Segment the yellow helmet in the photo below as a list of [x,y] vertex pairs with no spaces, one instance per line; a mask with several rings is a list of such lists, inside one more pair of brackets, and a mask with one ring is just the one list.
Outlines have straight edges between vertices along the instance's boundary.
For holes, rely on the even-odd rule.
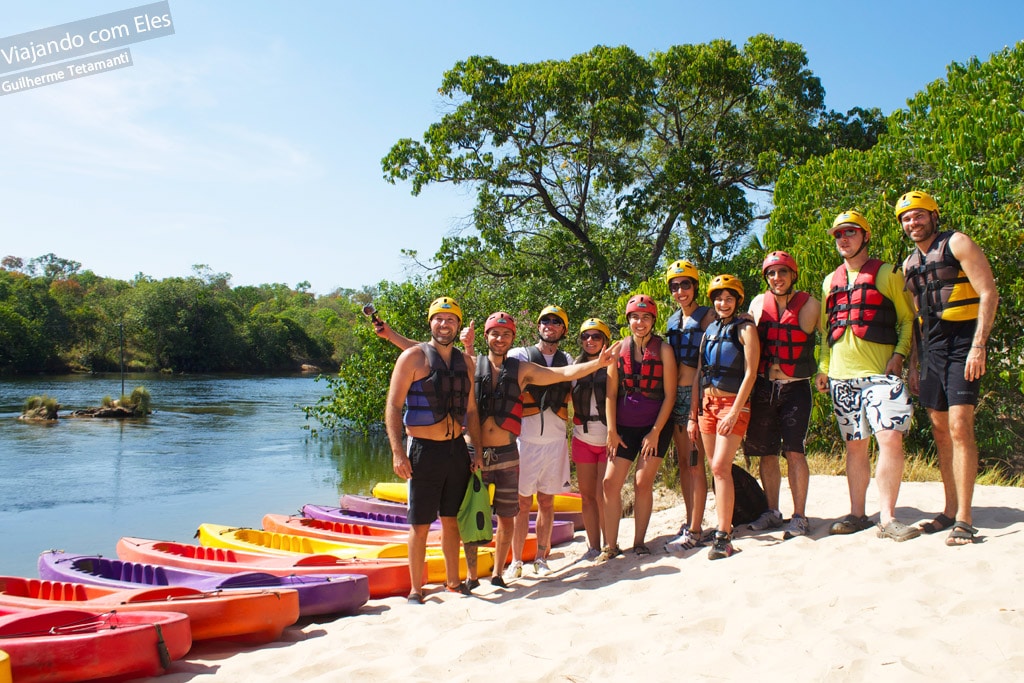
[[538,316],[537,321],[538,325],[542,319],[548,315],[553,315],[561,319],[565,328],[568,329],[569,323],[568,316],[562,308],[556,305],[550,305],[543,309]]
[[580,328],[580,335],[589,330],[596,330],[602,333],[605,337],[606,341],[611,342],[611,332],[609,327],[599,318],[589,318],[583,322]]
[[699,274],[697,268],[689,261],[684,259],[675,261],[669,265],[665,275],[666,284],[673,279],[680,277],[689,278],[699,283]]
[[449,297],[439,297],[432,302],[428,310],[427,320],[428,325],[434,316],[439,313],[450,313],[456,316],[459,320],[460,326],[462,319],[462,313],[461,309],[455,300]]
[[837,215],[831,227],[828,231],[829,235],[834,238],[836,232],[840,226],[847,224],[855,225],[864,231],[868,240],[870,240],[872,232],[871,226],[864,215],[858,211],[854,210],[847,210]]
[[912,209],[919,208],[931,212],[939,213],[939,209],[938,205],[934,198],[922,191],[910,191],[901,196],[897,201],[895,205],[895,215],[898,220],[903,213]]
[[729,274],[721,274],[713,278],[709,284],[707,292],[709,299],[714,299],[715,292],[726,289],[730,289],[736,292],[739,298],[737,306],[742,304],[745,296],[745,292],[742,282],[734,276]]

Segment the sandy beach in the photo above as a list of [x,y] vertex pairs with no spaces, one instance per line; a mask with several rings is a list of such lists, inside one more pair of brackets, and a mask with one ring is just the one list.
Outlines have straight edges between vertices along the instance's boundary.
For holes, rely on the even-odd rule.
[[[829,522],[849,512],[846,478],[814,476],[809,490],[810,537],[782,541],[782,534],[736,530],[736,556],[711,563],[706,548],[670,555],[662,547],[676,532],[684,514],[678,507],[656,511],[647,537],[653,555],[638,558],[627,549],[632,536],[632,519],[622,519],[620,537],[626,554],[600,566],[580,560],[587,547],[581,530],[572,543],[553,549],[553,575],[540,580],[528,574],[503,591],[484,581],[473,597],[445,594],[433,585],[425,606],[408,605],[403,597],[369,601],[357,616],[321,622],[304,621],[288,629],[281,642],[255,649],[200,645],[157,680],[162,683],[284,681],[607,681],[611,680],[988,681],[1024,679],[1024,591],[1019,575],[1024,548],[1024,489],[977,487],[974,522],[982,541],[972,546],[946,547],[946,532],[901,543],[877,538],[874,528],[851,536],[827,536]],[[939,483],[904,483],[896,513],[906,523],[931,519],[942,503]],[[877,522],[877,496],[873,481],[868,496],[868,511]],[[789,493],[783,482],[783,514],[791,512]],[[712,522],[714,497],[710,495],[706,526]]]

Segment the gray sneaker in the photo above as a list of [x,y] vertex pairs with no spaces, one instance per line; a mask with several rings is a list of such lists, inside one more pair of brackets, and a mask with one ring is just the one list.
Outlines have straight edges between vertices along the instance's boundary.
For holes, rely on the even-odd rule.
[[780,528],[783,523],[783,518],[780,511],[776,510],[768,510],[760,515],[760,517],[748,525],[749,529],[755,531],[763,531]]
[[806,536],[809,531],[809,523],[806,517],[802,515],[794,514],[785,528],[783,538],[787,540],[799,536]]

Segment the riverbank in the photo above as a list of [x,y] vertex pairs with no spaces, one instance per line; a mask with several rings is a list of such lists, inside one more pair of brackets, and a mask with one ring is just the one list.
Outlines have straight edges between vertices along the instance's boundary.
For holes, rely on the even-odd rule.
[[[813,476],[809,494],[810,537],[781,541],[781,533],[738,532],[738,555],[711,563],[706,548],[668,556],[662,549],[678,528],[683,512],[676,506],[655,513],[647,536],[653,555],[638,558],[631,553],[599,566],[580,560],[586,548],[580,531],[572,544],[556,548],[551,563],[555,573],[547,579],[522,578],[505,591],[484,583],[472,598],[433,592],[422,607],[409,605],[401,598],[370,601],[356,617],[293,625],[278,644],[248,651],[202,645],[158,680],[162,683],[373,680],[378,681],[477,681],[497,675],[528,681],[674,680],[683,677],[699,680],[741,678],[852,681],[1006,680],[1024,676],[1024,657],[1018,643],[1024,624],[1024,592],[1016,572],[1024,545],[1024,490],[980,485],[975,496],[975,521],[982,542],[966,547],[946,547],[944,533],[899,543],[877,538],[873,529],[850,536],[827,536],[829,522],[849,512],[845,477]],[[941,484],[911,482],[902,486],[897,514],[907,523],[931,519],[942,503]],[[632,519],[623,519],[620,534],[625,546],[632,537]],[[877,511],[877,494],[872,484],[868,498],[868,511]],[[789,510],[788,490],[783,491],[783,510]],[[714,518],[712,495],[707,520]]]

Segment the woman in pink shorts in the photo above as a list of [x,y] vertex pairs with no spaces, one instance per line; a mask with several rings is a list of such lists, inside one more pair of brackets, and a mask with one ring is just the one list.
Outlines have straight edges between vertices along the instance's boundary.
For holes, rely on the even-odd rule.
[[[583,520],[589,546],[584,560],[595,560],[600,553],[604,502],[602,486],[608,459],[606,446],[607,438],[607,427],[605,409],[607,370],[602,368],[596,372],[573,383],[572,396],[574,415],[571,448],[572,460],[575,464],[582,505]],[[581,353],[575,362],[580,363],[595,359],[610,342],[611,332],[607,325],[599,318],[590,318],[582,323],[579,336]]]
[[[700,400],[694,400],[687,429],[690,439],[696,439],[699,433],[709,457],[714,478],[718,527],[708,557],[713,560],[729,557],[736,552],[732,544],[732,517],[735,498],[732,476],[732,463],[749,424],[749,397],[754,385],[760,353],[757,329],[749,320],[736,317],[745,294],[742,282],[732,275],[722,274],[712,279],[707,293],[715,308],[716,320],[705,330],[693,392]],[[698,405],[700,412],[698,425]]]

